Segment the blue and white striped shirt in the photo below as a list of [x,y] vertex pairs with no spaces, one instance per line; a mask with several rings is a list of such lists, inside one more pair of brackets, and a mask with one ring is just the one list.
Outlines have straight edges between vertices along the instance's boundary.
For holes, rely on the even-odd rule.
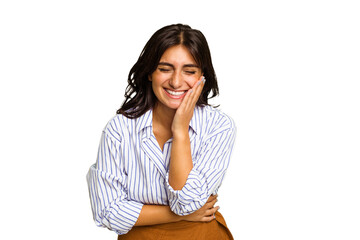
[[136,119],[130,119],[122,115],[117,115],[111,119],[103,130],[96,163],[90,167],[87,177],[91,203],[94,219],[97,226],[106,227],[120,235],[128,232],[135,224],[144,204],[169,205],[172,211],[179,215],[187,215],[197,210],[203,206],[211,194],[217,193],[229,163],[230,157],[234,143],[236,130],[233,120],[223,113],[209,106],[195,108],[193,116],[190,122],[189,132],[193,167],[184,186],[181,190],[175,190],[169,185],[168,177],[172,138],[166,142],[162,151],[153,133],[152,124],[152,109]]

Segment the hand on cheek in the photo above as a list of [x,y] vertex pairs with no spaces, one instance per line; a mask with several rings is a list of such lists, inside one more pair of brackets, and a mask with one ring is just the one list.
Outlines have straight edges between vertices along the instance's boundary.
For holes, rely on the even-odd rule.
[[172,125],[172,131],[174,135],[176,131],[177,132],[187,132],[191,118],[192,118],[194,109],[199,98],[201,94],[203,88],[205,84],[205,78],[206,77],[202,76],[187,93],[176,112]]
[[191,104],[195,106],[201,94],[203,88],[205,84],[205,78],[203,75],[200,80],[196,82],[191,90],[190,96],[190,100]]

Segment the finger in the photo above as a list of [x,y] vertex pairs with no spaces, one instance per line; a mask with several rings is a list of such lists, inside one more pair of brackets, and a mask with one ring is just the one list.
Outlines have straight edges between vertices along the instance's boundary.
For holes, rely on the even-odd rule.
[[216,194],[217,195],[212,195],[208,198],[207,202],[210,202],[214,200],[215,199],[217,199],[218,195]]
[[210,216],[205,217],[201,220],[204,222],[209,222],[215,219],[216,218],[212,215]]
[[197,100],[201,94],[203,88],[205,84],[205,80],[206,81],[204,76],[202,76],[200,80],[197,83],[196,89],[194,90],[195,92],[194,97],[196,97],[196,102]]
[[192,95],[194,90],[193,89],[189,89],[191,90],[188,90],[181,103],[178,109],[179,112],[184,111],[186,112],[188,108],[190,99],[191,99],[191,95]]
[[215,214],[220,208],[220,206],[218,206],[214,207],[212,210],[211,208],[212,214]]
[[196,103],[197,102],[199,97],[200,97],[204,84],[205,79],[203,75],[200,80],[195,83],[192,89],[193,89],[193,93],[190,98],[190,99],[189,103],[190,101],[194,107]]
[[197,84],[198,84],[196,91],[197,90],[199,94],[200,96],[200,92],[201,93],[206,81],[205,77],[203,75]]
[[217,199],[216,199],[212,200],[212,201],[207,203],[207,207],[210,209],[213,208],[213,207],[217,201]]
[[203,217],[203,219],[207,221],[211,221],[211,220],[215,219],[215,214],[219,209],[221,207],[216,207],[206,212],[206,216]]
[[185,96],[181,103],[182,106],[186,106],[188,103],[190,99],[192,94],[193,94],[193,89],[192,89],[188,90],[188,91]]
[[209,216],[215,214],[220,208],[221,207],[217,206],[215,207],[214,207],[210,209],[206,210],[204,215]]
[[185,111],[192,110],[195,106],[199,98],[204,84],[204,79],[206,79],[202,76],[193,86],[188,92],[185,96],[182,102],[182,105]]

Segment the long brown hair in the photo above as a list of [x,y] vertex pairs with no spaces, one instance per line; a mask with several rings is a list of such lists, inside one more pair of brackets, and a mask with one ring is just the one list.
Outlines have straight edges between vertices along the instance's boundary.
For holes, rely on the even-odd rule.
[[205,85],[196,105],[209,105],[207,100],[218,95],[219,91],[215,72],[212,63],[210,51],[205,37],[199,30],[193,29],[190,26],[181,24],[174,24],[162,28],[155,32],[146,44],[137,61],[131,69],[128,76],[128,85],[125,92],[125,99],[120,109],[117,110],[117,114],[122,114],[130,118],[136,118],[144,114],[145,112],[154,107],[157,99],[152,89],[152,85],[148,78],[156,69],[163,53],[169,48],[180,44],[186,47],[191,54],[195,61],[200,67],[206,79]]

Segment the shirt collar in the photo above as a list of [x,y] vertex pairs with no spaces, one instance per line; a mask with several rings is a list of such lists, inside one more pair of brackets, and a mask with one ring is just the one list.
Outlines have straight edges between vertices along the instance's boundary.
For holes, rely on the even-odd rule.
[[[136,119],[136,128],[137,132],[141,132],[142,131],[146,128],[148,128],[146,132],[146,137],[149,138],[152,130],[152,118],[153,120],[152,111],[153,113],[152,108],[145,113]],[[201,107],[196,106],[194,110],[193,116],[189,124],[190,128],[194,131],[195,134],[197,134],[200,126],[199,125],[199,121],[201,113],[200,114],[201,108]]]
[[146,128],[148,128],[148,131],[146,131],[146,137],[149,138],[150,138],[152,127],[152,109],[150,109],[142,115],[136,119],[136,130],[138,133],[142,131]]
[[200,128],[199,123],[200,119],[201,121],[200,116],[201,118],[200,114],[201,108],[202,107],[196,106],[194,110],[193,116],[191,120],[190,121],[189,125],[196,135],[197,133],[198,135],[199,126]]

